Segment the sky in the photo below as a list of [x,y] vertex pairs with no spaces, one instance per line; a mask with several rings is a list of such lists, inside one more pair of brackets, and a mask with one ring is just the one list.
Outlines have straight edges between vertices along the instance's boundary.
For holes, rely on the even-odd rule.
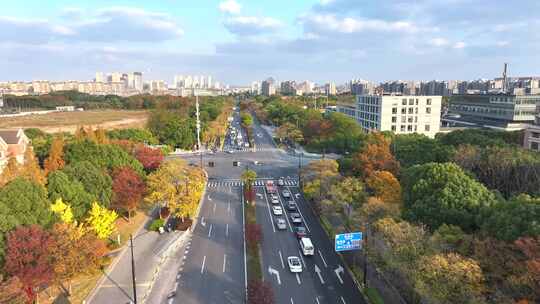
[[247,85],[253,81],[273,77],[279,80],[309,80],[321,83],[332,81],[339,83],[355,78],[377,81],[392,80],[438,80],[492,78],[501,76],[504,61],[508,62],[510,76],[540,76],[540,1],[534,0],[385,0],[133,0],[104,0],[80,1],[58,0],[3,0],[0,16],[0,81],[63,80],[92,80],[96,72],[141,71],[145,80],[162,79],[171,83],[174,75],[210,75],[222,82],[234,85]]

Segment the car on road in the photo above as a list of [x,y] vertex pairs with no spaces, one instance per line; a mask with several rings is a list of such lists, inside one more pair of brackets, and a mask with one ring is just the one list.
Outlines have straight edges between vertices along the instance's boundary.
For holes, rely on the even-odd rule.
[[294,228],[295,236],[296,234],[297,239],[300,239],[308,236],[306,228],[302,226],[299,226]]
[[228,150],[227,152],[228,154],[232,154],[235,152],[232,150]]
[[273,200],[275,200],[273,199],[278,200],[278,198],[277,194],[273,193],[271,193],[271,199]]
[[277,218],[275,224],[276,222],[276,226],[279,230],[283,230],[287,229],[287,227],[285,219],[281,218]]
[[302,219],[300,214],[298,213],[291,213],[290,215],[291,221],[295,224],[302,224]]
[[283,215],[283,211],[281,207],[282,206],[272,206],[272,210],[274,215]]
[[279,200],[277,199],[272,198],[271,201],[272,205],[273,204],[279,205]]
[[278,181],[278,185],[280,186],[284,186],[284,180],[283,179],[279,179]]
[[298,273],[302,272],[302,265],[299,258],[295,256],[289,256],[287,259],[289,270],[293,273]]
[[292,197],[291,196],[291,194],[288,190],[284,190],[282,193],[283,197],[288,198]]
[[304,237],[302,238],[301,238],[299,242],[302,252],[305,256],[312,255],[314,255],[314,246],[312,243],[310,238]]
[[287,210],[291,211],[295,211],[297,210],[297,206],[295,202],[293,201],[288,201],[287,206]]

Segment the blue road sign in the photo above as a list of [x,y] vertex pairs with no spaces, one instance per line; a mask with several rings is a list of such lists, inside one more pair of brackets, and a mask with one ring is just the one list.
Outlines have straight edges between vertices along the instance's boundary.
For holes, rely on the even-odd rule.
[[340,234],[336,235],[335,240],[335,250],[336,252],[353,250],[357,250],[361,249],[361,242],[363,238],[362,232],[353,232],[355,233]]

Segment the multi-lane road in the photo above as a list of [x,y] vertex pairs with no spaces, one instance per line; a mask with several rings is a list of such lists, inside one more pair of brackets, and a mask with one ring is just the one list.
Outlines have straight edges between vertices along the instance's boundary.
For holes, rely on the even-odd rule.
[[[197,224],[190,242],[182,252],[183,265],[178,274],[176,296],[170,303],[206,304],[221,303],[245,303],[245,285],[246,281],[245,248],[243,229],[243,210],[241,194],[242,184],[239,178],[243,170],[247,167],[256,171],[259,179],[255,182],[257,222],[263,227],[262,258],[263,278],[272,285],[277,303],[312,303],[317,304],[330,303],[335,304],[364,303],[363,298],[333,249],[333,242],[328,238],[308,204],[301,195],[297,180],[298,168],[298,158],[276,148],[270,135],[255,120],[254,131],[255,148],[237,150],[229,135],[225,142],[224,151],[234,150],[233,154],[221,152],[204,155],[204,163],[215,162],[213,167],[205,167],[210,177]],[[315,247],[315,255],[306,257],[302,254],[285,204],[288,200],[281,195],[283,190],[290,191],[301,215],[302,221]],[[279,202],[285,214],[280,218],[286,219],[287,230],[278,230],[275,223],[276,218],[271,209],[271,202],[264,189],[264,182],[271,179],[275,182],[281,177],[285,178],[285,186],[279,186]],[[297,274],[290,273],[287,263],[287,256],[296,256],[301,259],[303,271]],[[198,155],[184,156],[188,161],[198,164]],[[236,111],[233,124],[238,128],[239,116]],[[240,162],[239,166],[233,166],[233,161]]]

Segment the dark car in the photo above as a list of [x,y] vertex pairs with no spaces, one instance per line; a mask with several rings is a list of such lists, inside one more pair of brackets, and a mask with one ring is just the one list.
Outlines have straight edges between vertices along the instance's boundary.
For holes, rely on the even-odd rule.
[[288,201],[287,206],[287,210],[291,211],[295,211],[297,210],[297,206],[295,202],[293,201]]
[[307,233],[306,228],[302,226],[299,226],[294,228],[294,231],[297,238],[300,239],[304,237],[307,237]]

